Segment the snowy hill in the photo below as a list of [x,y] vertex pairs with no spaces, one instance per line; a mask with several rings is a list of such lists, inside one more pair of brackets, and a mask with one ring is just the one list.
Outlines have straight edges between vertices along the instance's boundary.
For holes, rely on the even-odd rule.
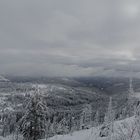
[[106,137],[101,137],[99,136],[100,130],[100,128],[103,126],[96,127],[90,128],[92,129],[78,131],[73,133],[74,134],[62,135],[58,135],[51,138],[48,140],[122,140],[122,139],[124,140],[123,138],[127,138],[125,140],[128,139],[126,140],[130,140],[130,137],[133,135],[133,138],[131,140],[133,139],[134,140],[139,140],[139,137],[137,133],[135,132],[134,131],[134,135],[133,132],[136,127],[134,126],[135,124],[135,117],[130,117],[132,118],[128,118],[120,121],[115,121],[114,126],[114,132],[110,135],[112,136]]
[[[70,134],[64,135],[57,135],[48,139],[49,140],[139,140],[140,138],[140,137],[137,132],[135,125],[136,125],[135,118],[136,117],[131,117],[123,120],[117,121],[114,122],[113,129],[114,130],[111,134],[110,136],[106,137],[100,137],[99,135],[102,125],[97,127],[93,127],[89,129],[84,130],[76,131]],[[5,137],[6,138],[0,137],[0,140],[11,140],[13,137],[13,135],[12,135]],[[21,136],[20,135],[19,140],[23,140]],[[44,140],[46,139],[41,139]]]
[[0,82],[8,82],[10,81],[6,78],[0,75]]

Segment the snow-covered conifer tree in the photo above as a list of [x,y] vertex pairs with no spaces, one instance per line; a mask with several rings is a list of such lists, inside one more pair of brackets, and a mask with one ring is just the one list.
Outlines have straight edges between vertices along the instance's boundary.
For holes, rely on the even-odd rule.
[[94,119],[93,124],[94,126],[98,126],[99,124],[99,111],[97,109]]
[[79,129],[82,130],[84,126],[83,120],[84,118],[82,113],[80,116],[79,125]]
[[83,127],[86,127],[84,128],[91,126],[92,124],[91,125],[92,119],[92,108],[90,104],[85,104],[87,105],[84,105],[81,116],[82,116],[81,119],[82,122],[83,120],[82,124],[83,122]]
[[112,107],[112,97],[110,97],[109,103],[106,114],[105,115],[104,123],[106,124],[110,123],[114,121],[114,111]]
[[128,110],[127,115],[128,117],[133,116],[135,112],[134,113],[135,108],[134,107],[134,103],[135,99],[134,101],[135,92],[133,86],[133,80],[132,76],[130,76],[129,81],[129,85],[128,96],[127,109]]
[[3,122],[2,120],[3,125],[2,130],[2,136],[3,136],[6,137],[4,136],[11,134],[12,132],[13,134],[16,128],[16,114],[8,112],[9,113],[6,113],[3,117]]
[[103,127],[102,127],[100,132],[100,136],[109,136],[110,140],[111,138],[112,132],[113,132],[114,118],[114,111],[112,107],[112,97],[110,97],[109,102],[109,103],[106,114],[105,113],[104,123]]
[[61,130],[63,133],[64,134],[68,133],[68,124],[65,116],[65,114],[60,122],[61,126]]
[[29,104],[27,105],[25,114],[22,118],[20,122],[21,124],[19,125],[21,125],[20,129],[22,133],[25,140],[38,140],[40,138],[45,137],[46,129],[46,113],[47,109],[45,105],[43,103],[42,99],[40,98],[39,91],[37,88],[34,94],[31,98]]
[[139,100],[135,108],[135,119],[137,131],[139,135],[140,138],[140,102]]
[[57,134],[57,128],[58,124],[57,121],[57,117],[55,115],[53,118],[53,122],[51,123],[53,123],[52,127],[53,131],[53,134]]

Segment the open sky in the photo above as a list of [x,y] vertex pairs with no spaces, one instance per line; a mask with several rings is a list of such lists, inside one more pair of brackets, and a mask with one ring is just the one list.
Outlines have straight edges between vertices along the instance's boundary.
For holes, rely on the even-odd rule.
[[19,75],[54,76],[95,76],[99,75],[110,76],[119,76],[130,75],[130,69],[132,69],[134,76],[140,76],[140,0],[1,0],[0,3],[0,74]]

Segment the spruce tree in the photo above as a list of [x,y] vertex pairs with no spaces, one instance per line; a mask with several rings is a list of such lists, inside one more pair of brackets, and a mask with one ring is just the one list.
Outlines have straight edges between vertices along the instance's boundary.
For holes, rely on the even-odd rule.
[[106,114],[105,115],[104,123],[108,124],[109,123],[113,122],[114,120],[114,112],[112,106],[112,97],[110,97],[109,102],[109,103]]
[[109,102],[109,103],[106,114],[105,113],[104,124],[101,129],[100,134],[101,137],[104,136],[108,137],[106,136],[108,136],[110,140],[112,139],[113,128],[114,124],[114,111],[112,107],[112,97],[110,97]]
[[[81,116],[83,116],[83,124],[84,126],[82,126],[86,128],[86,127],[88,127],[92,125],[91,123],[92,122],[92,108],[90,104],[86,104],[86,105],[84,105]],[[81,119],[82,119],[82,118]],[[81,121],[82,121],[82,120]]]
[[46,117],[47,109],[45,105],[43,103],[41,98],[40,97],[38,89],[37,89],[34,94],[31,98],[29,104],[27,105],[25,114],[22,118],[20,122],[21,126],[20,128],[24,138],[24,140],[37,140],[43,137],[44,139],[46,132]]
[[95,127],[99,125],[99,111],[97,109],[94,119],[93,126],[95,126]]

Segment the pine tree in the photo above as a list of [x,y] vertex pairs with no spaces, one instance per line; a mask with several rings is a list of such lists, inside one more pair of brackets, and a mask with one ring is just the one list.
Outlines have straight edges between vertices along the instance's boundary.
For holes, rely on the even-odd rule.
[[114,111],[112,107],[112,97],[110,97],[109,103],[106,114],[105,113],[104,123],[103,127],[102,127],[100,132],[100,136],[104,136],[102,135],[106,136],[109,136],[109,139],[111,139],[111,136],[113,132],[114,120]]
[[32,96],[28,105],[27,105],[25,114],[22,118],[20,122],[20,127],[21,125],[20,129],[22,133],[25,140],[38,140],[40,138],[45,137],[46,129],[46,113],[47,109],[45,105],[43,103],[41,97],[40,99],[38,88],[35,92],[35,95]]
[[50,129],[49,132],[51,136],[54,136],[55,134],[55,128],[54,130],[55,125],[54,127],[55,123],[53,121],[50,125]]
[[[92,116],[92,108],[90,104],[86,104],[85,106],[84,104],[83,110],[81,116],[83,116],[83,123],[84,127],[88,127],[91,126]],[[82,119],[82,118],[81,117],[81,119]]]
[[133,84],[133,80],[132,75],[129,79],[129,87],[128,96],[127,109],[129,112],[127,112],[127,116],[129,117],[134,115],[134,103],[135,101],[133,97],[134,97],[135,92],[134,91]]
[[65,114],[60,122],[60,124],[61,128],[60,128],[62,133],[64,134],[68,133],[68,124],[65,116]]
[[114,120],[114,112],[112,106],[112,97],[110,97],[108,108],[106,113],[104,123],[108,124],[109,123],[113,122]]
[[45,133],[45,135],[46,139],[50,137],[51,135],[52,137],[52,131],[51,126],[52,128],[51,124],[51,120],[49,119],[48,119],[46,127],[46,132],[48,133]]
[[99,124],[99,111],[97,109],[94,119],[94,123],[93,121],[94,126],[98,126]]
[[10,134],[14,132],[16,127],[16,115],[14,113],[10,113],[10,112],[4,115],[6,116],[3,118],[3,122],[2,135],[2,136],[6,137],[5,136]]
[[80,116],[79,125],[79,129],[82,130],[84,126],[84,121],[83,123],[84,118],[82,113]]
[[135,108],[135,119],[137,130],[139,136],[140,138],[140,102],[139,100]]
[[53,134],[57,134],[57,128],[58,124],[57,121],[57,117],[55,115],[53,118],[53,123],[52,121],[53,125],[52,127],[53,131]]

